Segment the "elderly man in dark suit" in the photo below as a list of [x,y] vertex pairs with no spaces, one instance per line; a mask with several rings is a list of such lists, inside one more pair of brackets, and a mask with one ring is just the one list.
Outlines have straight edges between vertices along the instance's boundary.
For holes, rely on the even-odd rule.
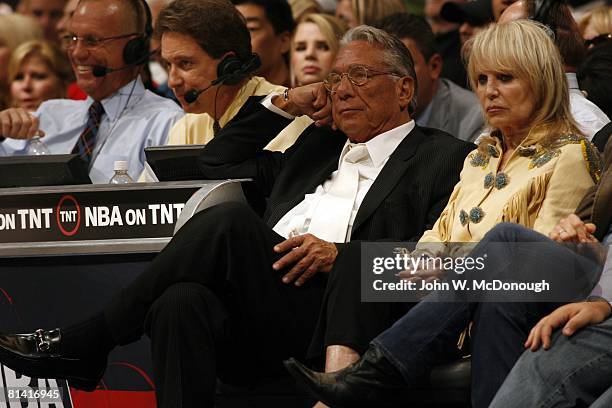
[[282,369],[281,360],[291,355],[305,355],[316,322],[328,275],[343,265],[343,254],[362,241],[382,239],[413,240],[432,225],[443,208],[458,177],[464,159],[472,146],[437,130],[416,128],[411,116],[416,82],[410,53],[400,41],[382,31],[363,26],[348,32],[326,83],[335,130],[310,126],[285,154],[261,150],[273,136],[310,102],[315,88],[274,95],[240,112],[205,149],[200,160],[203,178],[249,177],[254,179],[247,191],[250,203],[266,203],[263,219],[246,205],[229,204],[214,206],[192,217],[139,278],[115,297],[105,311],[85,322],[64,329],[40,330],[31,335],[0,335],[0,361],[22,373],[37,377],[68,378],[73,386],[92,390],[104,371],[107,352],[118,344],[126,344],[146,333],[151,337],[158,407],[213,407],[216,376],[235,381],[253,380]]

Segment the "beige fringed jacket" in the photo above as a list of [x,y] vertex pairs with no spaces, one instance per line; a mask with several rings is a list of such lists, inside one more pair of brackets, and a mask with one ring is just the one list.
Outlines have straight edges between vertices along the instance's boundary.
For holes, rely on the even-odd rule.
[[425,243],[444,243],[477,242],[499,222],[512,222],[521,224],[547,235],[561,218],[573,213],[586,191],[596,183],[600,176],[600,158],[596,149],[582,137],[572,136],[562,136],[545,148],[535,140],[526,138],[512,155],[501,172],[499,168],[502,154],[502,145],[500,139],[486,146],[486,154],[476,149],[466,158],[459,182],[455,187],[446,207],[432,229],[426,232],[417,246],[426,252],[435,252],[439,255],[439,250],[429,251],[437,246]]

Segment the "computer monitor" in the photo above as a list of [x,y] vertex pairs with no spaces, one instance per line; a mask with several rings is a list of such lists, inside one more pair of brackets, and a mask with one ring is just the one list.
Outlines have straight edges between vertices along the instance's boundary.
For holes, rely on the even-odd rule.
[[158,146],[145,148],[145,154],[147,162],[157,177],[159,181],[199,180],[203,178],[199,166],[198,159],[205,145],[178,145],[174,146]]
[[20,156],[0,157],[0,188],[63,185],[86,184],[91,184],[85,162],[77,154],[64,154],[60,155]]

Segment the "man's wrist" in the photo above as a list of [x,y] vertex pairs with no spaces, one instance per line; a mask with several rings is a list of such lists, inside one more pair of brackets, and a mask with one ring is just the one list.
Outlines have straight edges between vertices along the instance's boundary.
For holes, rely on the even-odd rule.
[[273,105],[277,107],[287,113],[293,116],[301,116],[301,111],[297,106],[291,102],[290,95],[290,88],[287,88],[282,95],[277,95],[273,97],[271,101]]

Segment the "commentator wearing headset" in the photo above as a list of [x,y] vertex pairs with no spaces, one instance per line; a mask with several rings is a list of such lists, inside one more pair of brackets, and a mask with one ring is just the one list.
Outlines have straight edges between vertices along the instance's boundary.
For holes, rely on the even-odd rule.
[[[159,13],[155,33],[161,43],[161,54],[168,67],[169,73],[168,84],[173,90],[183,108],[188,113],[171,129],[168,144],[206,144],[213,138],[215,133],[231,121],[240,117],[240,112],[272,93],[283,93],[285,88],[268,82],[262,77],[252,76],[261,64],[259,57],[252,53],[250,35],[243,17],[230,2],[218,0],[180,0],[172,3]],[[283,151],[290,146],[312,121],[305,115],[294,120],[267,145],[268,150]]]
[[149,58],[149,40],[153,32],[150,11],[144,0],[81,0],[68,26],[68,34],[61,39],[66,48],[79,86],[89,95],[85,101],[61,100],[51,100],[44,103],[33,113],[17,107],[0,112],[0,133],[3,137],[0,146],[0,155],[23,155],[27,153],[28,139],[40,135],[52,154],[77,153],[87,163],[91,180],[95,183],[106,183],[113,174],[113,163],[117,160],[128,160],[130,175],[139,175],[142,171],[145,159],[144,147],[165,144],[170,128],[183,115],[183,111],[172,101],[155,95],[145,89],[139,75],[142,66]]

